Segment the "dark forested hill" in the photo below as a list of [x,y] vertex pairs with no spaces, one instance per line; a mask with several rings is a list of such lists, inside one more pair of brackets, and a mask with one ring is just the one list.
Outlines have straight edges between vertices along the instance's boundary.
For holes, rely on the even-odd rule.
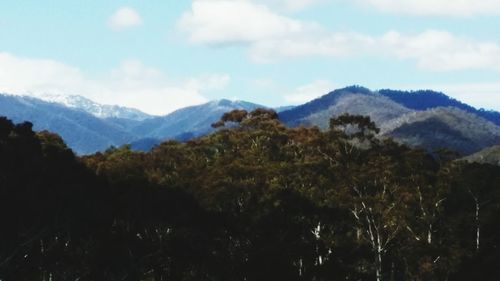
[[284,111],[279,114],[281,120],[286,124],[291,126],[304,125],[315,125],[323,128],[327,128],[329,119],[334,116],[338,116],[344,113],[356,114],[368,116],[378,124],[383,123],[391,119],[398,117],[412,111],[383,96],[373,92],[366,88],[356,86],[352,86],[334,91],[319,98],[302,105],[295,107],[290,110]]
[[432,150],[445,148],[459,152],[466,155],[473,153],[490,146],[500,144],[500,127],[485,119],[473,114],[457,108],[451,107],[438,107],[423,111],[419,111],[407,114],[382,124],[382,133],[390,136],[401,142],[412,146],[421,147]]
[[500,125],[500,112],[484,110],[485,109],[477,109],[471,106],[461,102],[448,96],[443,93],[429,90],[411,91],[402,91],[385,89],[377,92],[408,108],[416,110],[425,110],[438,107],[454,107],[477,115],[498,125]]
[[420,280],[443,281],[498,280],[497,267],[500,262],[500,189],[500,166],[454,161],[452,154],[441,152],[432,154],[373,136],[378,130],[370,119],[362,116],[343,115],[331,120],[329,129],[285,127],[273,110],[259,109],[250,112],[239,110],[225,114],[217,123],[219,129],[213,133],[188,142],[166,141],[147,152],[133,151],[125,146],[77,158],[59,136],[46,131],[34,132],[30,123],[15,124],[5,118],[0,121],[0,280],[62,280],[153,281],[176,280],[188,281],[213,280],[249,281],[387,280],[410,281]]
[[407,92],[386,90],[374,92],[362,87],[354,86],[337,90],[305,104],[279,114],[282,121],[291,126],[305,125],[310,126],[318,126],[323,129],[328,128],[329,119],[333,116],[338,116],[344,113],[369,116],[382,130],[382,135],[390,136],[403,143],[431,150],[442,148],[446,148],[457,151],[463,154],[469,154],[490,146],[500,144],[500,127],[495,124],[496,116],[500,116],[500,113],[477,110],[472,107],[457,101],[443,94],[430,91]]

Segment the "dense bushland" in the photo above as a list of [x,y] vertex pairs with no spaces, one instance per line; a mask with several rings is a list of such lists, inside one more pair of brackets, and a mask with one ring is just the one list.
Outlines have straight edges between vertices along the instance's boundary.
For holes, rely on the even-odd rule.
[[455,153],[441,150],[432,154],[376,138],[378,128],[367,117],[344,115],[330,121],[330,131],[321,131],[316,128],[288,128],[281,124],[273,111],[259,109],[252,112],[236,111],[225,114],[214,126],[220,128],[213,134],[184,143],[172,141],[164,142],[148,153],[131,151],[127,146],[79,158],[68,149],[61,138],[48,132],[33,133],[30,123],[14,124],[3,117],[0,122],[0,280],[184,280],[247,281],[284,280],[497,280],[496,267],[500,262],[500,166],[454,161]]

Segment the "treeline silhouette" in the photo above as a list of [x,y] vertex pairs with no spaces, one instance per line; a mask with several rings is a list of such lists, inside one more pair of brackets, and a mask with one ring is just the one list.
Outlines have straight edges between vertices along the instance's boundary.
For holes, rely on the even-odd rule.
[[375,138],[378,129],[368,117],[344,115],[330,121],[330,130],[323,132],[316,128],[288,128],[281,124],[275,111],[260,109],[251,112],[238,110],[227,113],[213,126],[219,128],[215,133],[187,142],[166,141],[147,153],[133,151],[126,146],[83,157],[76,157],[59,136],[48,132],[33,132],[31,123],[14,124],[4,117],[0,121],[0,281],[45,280],[156,280],[272,281],[389,280],[498,280],[497,267],[500,261],[500,166],[455,161],[455,154],[445,150],[430,153]]

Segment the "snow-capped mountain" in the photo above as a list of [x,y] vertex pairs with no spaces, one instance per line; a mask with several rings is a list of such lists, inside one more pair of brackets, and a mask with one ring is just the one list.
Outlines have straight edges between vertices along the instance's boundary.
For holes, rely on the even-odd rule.
[[34,125],[34,130],[48,130],[59,134],[76,153],[85,154],[104,150],[110,146],[119,146],[125,144],[131,144],[135,147],[145,147],[149,148],[165,139],[171,138],[185,140],[208,133],[214,129],[210,125],[217,120],[226,112],[235,109],[245,109],[250,110],[263,106],[241,101],[219,100],[196,106],[184,108],[167,115],[159,117],[147,115],[138,110],[117,106],[102,105],[80,96],[47,95],[34,97],[4,94],[0,94],[0,116],[4,116],[16,122],[31,121]]
[[106,105],[100,104],[82,96],[76,95],[67,95],[45,94],[37,96],[37,97],[45,101],[58,103],[70,108],[81,110],[103,119],[108,118],[117,118],[134,120],[138,121],[142,121],[149,118],[154,116],[145,113],[137,109],[125,107],[114,105]]
[[[289,126],[316,126],[327,130],[330,117],[346,113],[370,116],[382,130],[381,135],[390,136],[399,142],[432,150],[440,148],[448,148],[464,154],[469,154],[494,145],[500,145],[500,112],[479,110],[455,100],[441,93],[428,91],[405,92],[388,90],[374,91],[357,86],[336,90],[310,102],[291,108],[278,108],[280,119]],[[110,146],[119,146],[125,144],[131,144],[133,148],[146,150],[166,139],[187,140],[210,133],[214,130],[210,125],[218,120],[226,112],[236,109],[244,109],[248,111],[264,106],[243,101],[219,100],[211,101],[204,104],[182,108],[164,116],[152,116],[135,109],[112,105],[103,105],[81,96],[45,95],[37,97],[4,95],[0,94],[0,116],[5,116],[17,122],[28,121],[33,122],[35,130],[49,130],[61,135],[71,148],[81,154],[104,150]]]
[[36,131],[48,130],[59,134],[74,151],[80,154],[92,153],[104,150],[111,146],[118,146],[132,142],[138,138],[134,135],[106,119],[99,118],[82,110],[74,108],[68,107],[60,103],[44,101],[40,99],[26,96],[7,95],[0,93],[0,116],[4,116],[12,120],[17,123],[27,121],[32,122]]

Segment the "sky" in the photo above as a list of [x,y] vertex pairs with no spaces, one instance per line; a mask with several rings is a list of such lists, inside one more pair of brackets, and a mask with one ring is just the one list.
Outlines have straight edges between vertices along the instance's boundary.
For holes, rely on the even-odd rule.
[[53,0],[0,0],[0,92],[38,96],[45,94],[81,95],[104,104],[116,104],[137,108],[151,114],[165,114],[182,107],[222,98],[249,101],[268,106],[301,104],[336,89],[351,85],[361,85],[374,90],[387,88],[408,90],[431,89],[440,91],[479,108],[500,110],[500,1],[496,0],[183,0],[97,0],[75,1]]

